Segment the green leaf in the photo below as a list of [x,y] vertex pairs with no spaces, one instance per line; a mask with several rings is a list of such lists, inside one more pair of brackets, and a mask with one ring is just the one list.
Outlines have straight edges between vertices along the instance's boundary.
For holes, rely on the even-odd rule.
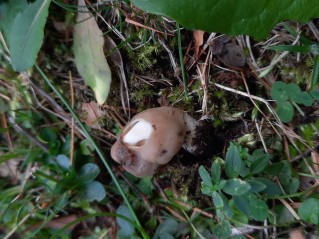
[[36,60],[39,51],[43,41],[45,23],[48,15],[48,10],[51,0],[38,0],[33,3],[28,4],[22,11],[17,14],[12,23],[10,32],[8,36],[8,43],[10,52],[12,68],[16,71],[24,71],[28,69],[33,66]]
[[298,210],[298,213],[301,218],[302,219],[307,222],[317,225],[319,224],[319,199],[317,198],[309,198],[304,201],[301,204]]
[[201,165],[199,168],[199,173],[202,180],[204,184],[208,185],[212,185],[212,183],[210,175],[207,171],[204,166]]
[[302,103],[300,99],[302,94],[302,92],[300,88],[297,84],[291,83],[290,83],[286,85],[286,90],[288,95],[291,100],[297,103]]
[[278,23],[289,19],[303,22],[307,22],[311,19],[319,16],[319,7],[316,1],[308,0],[284,0],[280,1],[274,0],[259,0],[253,3],[249,0],[243,0],[239,1],[233,0],[204,0],[200,1],[186,0],[177,0],[173,1],[169,0],[132,0],[133,4],[147,12],[167,16],[172,18],[185,27],[191,29],[199,29],[211,32],[215,32],[224,33],[230,35],[237,35],[241,34],[250,35],[258,39],[265,38],[273,27]]
[[229,221],[227,220],[223,220],[213,227],[213,233],[217,238],[221,239],[225,239],[230,237],[231,235],[231,225]]
[[248,192],[251,188],[250,184],[246,182],[236,178],[234,179],[227,180],[225,185],[222,190],[226,193],[230,195],[237,196],[242,195]]
[[61,155],[59,155],[56,157],[57,163],[63,170],[68,171],[70,167],[70,162],[69,158],[65,155],[59,154]]
[[85,185],[83,193],[85,198],[89,201],[91,202],[95,200],[100,201],[104,199],[106,195],[106,192],[103,186],[100,182],[94,180],[86,184]]
[[312,106],[312,105],[314,102],[314,100],[308,92],[302,92],[301,96],[300,100],[301,98],[302,104],[304,104],[306,106]]
[[252,180],[247,180],[247,181],[251,186],[250,192],[255,193],[260,192],[266,189],[266,185],[260,182]]
[[211,176],[212,180],[214,183],[218,183],[220,181],[221,169],[221,165],[223,161],[222,159],[217,157],[214,161],[211,168]]
[[94,18],[89,14],[89,10],[85,6],[84,0],[78,0],[79,4],[79,10],[77,18],[77,23],[74,28],[74,43],[73,48],[75,59],[76,66],[80,74],[84,79],[87,84],[91,87],[94,92],[98,104],[102,105],[106,100],[110,89],[111,77],[111,72],[104,54],[103,47],[104,43],[103,34],[99,28]]
[[215,191],[215,192],[212,193],[213,202],[215,207],[218,209],[219,208],[223,208],[224,205],[223,200],[219,194],[219,193]]
[[231,178],[237,177],[239,175],[242,165],[242,160],[241,160],[239,151],[237,146],[232,143],[231,143],[228,149],[226,154],[225,167],[225,171],[228,177]]
[[319,89],[315,89],[311,91],[310,90],[310,94],[315,100],[319,100]]
[[146,195],[151,195],[152,191],[154,188],[154,186],[152,182],[152,177],[145,177],[141,179],[136,185],[139,190]]
[[234,203],[239,210],[246,215],[249,216],[251,215],[251,207],[250,207],[248,194],[240,196],[235,196],[233,197]]
[[166,233],[172,235],[170,234],[175,234],[178,229],[178,223],[177,221],[170,218],[168,218],[162,223],[158,226],[155,232],[155,238],[159,238],[161,235],[166,234]]
[[86,163],[88,164],[83,165],[80,170],[79,175],[79,180],[84,183],[86,183],[90,182],[97,177],[100,172],[100,171],[99,167],[95,164],[91,163]]
[[282,194],[282,192],[278,184],[277,184],[273,182],[268,179],[264,178],[256,178],[253,180],[261,183],[265,185],[266,185],[266,189],[262,191],[262,192],[271,196],[283,195]]
[[91,154],[92,151],[93,153],[94,149],[92,142],[88,139],[85,139],[81,141],[80,146],[82,154],[87,156]]
[[27,1],[15,0],[12,0],[8,1],[0,1],[0,20],[1,18],[0,25],[0,29],[3,33],[5,39],[8,43],[10,32],[11,31],[13,22],[17,15],[19,13],[23,10],[28,6],[28,2]]
[[250,167],[250,171],[252,174],[256,174],[261,172],[266,168],[269,163],[270,155],[267,154],[263,154],[257,158],[252,162]]
[[288,85],[281,81],[277,81],[272,85],[271,92],[271,96],[274,100],[279,101],[285,101],[289,99],[289,93],[286,87]]
[[[116,217],[116,221],[120,228],[123,236],[130,236],[135,233],[135,228],[133,224],[132,223],[134,220],[134,219],[130,211],[127,206],[123,205],[122,205],[117,208],[116,213],[129,219],[130,221],[121,217]],[[131,220],[132,222],[130,222]]]
[[258,221],[262,221],[266,219],[268,215],[268,207],[266,203],[263,200],[254,198],[250,198],[251,215],[254,219]]
[[278,106],[277,104],[276,112],[278,115],[278,116],[283,123],[286,123],[291,121],[293,117],[294,113],[294,109],[291,103],[287,101],[283,101],[281,102],[277,102]]

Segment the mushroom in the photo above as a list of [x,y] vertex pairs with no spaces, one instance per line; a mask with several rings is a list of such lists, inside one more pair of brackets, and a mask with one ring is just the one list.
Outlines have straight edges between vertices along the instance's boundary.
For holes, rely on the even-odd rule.
[[114,160],[123,166],[124,169],[134,175],[139,177],[150,176],[154,175],[157,168],[161,165],[168,163],[181,148],[182,147],[193,154],[201,154],[201,149],[197,148],[196,141],[197,133],[200,123],[179,109],[172,107],[160,107],[148,109],[134,116],[124,129],[111,149],[111,155]]

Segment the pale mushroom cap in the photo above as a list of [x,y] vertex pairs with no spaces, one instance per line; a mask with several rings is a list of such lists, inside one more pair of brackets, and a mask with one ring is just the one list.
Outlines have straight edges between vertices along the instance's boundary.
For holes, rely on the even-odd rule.
[[[152,132],[150,132],[148,139],[136,145],[128,145],[129,148],[134,151],[139,155],[146,161],[161,164],[165,164],[172,159],[175,154],[180,150],[183,144],[186,132],[184,118],[184,114],[182,110],[176,108],[166,107],[159,107],[146,110],[138,114],[132,118],[131,122],[136,122],[142,120],[148,122],[152,128]],[[126,133],[126,127],[123,132],[123,140],[125,143]],[[150,128],[144,127],[148,130]],[[131,123],[127,126],[130,127]]]
[[125,128],[116,142],[111,149],[111,157],[117,162],[123,165],[124,169],[136,176],[140,177],[153,175],[159,165],[165,164],[170,161],[181,148],[183,144],[185,148],[193,152],[195,151],[190,142],[191,142],[194,135],[194,131],[197,125],[196,121],[179,109],[171,107],[160,107],[146,110],[134,116]]

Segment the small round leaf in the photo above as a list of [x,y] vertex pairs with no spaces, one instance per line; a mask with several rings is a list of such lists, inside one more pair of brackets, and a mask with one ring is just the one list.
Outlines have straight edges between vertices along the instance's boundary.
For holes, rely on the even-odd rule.
[[309,198],[302,202],[300,206],[298,211],[299,215],[304,221],[314,224],[318,224],[319,222],[319,199],[315,198]]
[[312,106],[312,105],[314,102],[314,100],[308,92],[302,92],[301,96],[301,100],[302,104],[304,104],[306,106]]
[[272,86],[271,92],[271,96],[274,100],[279,101],[285,101],[289,99],[289,93],[286,87],[288,85],[281,81],[276,81]]
[[83,193],[84,197],[90,202],[95,200],[100,201],[104,199],[106,195],[106,192],[103,186],[100,182],[96,181],[92,181],[89,183],[85,184],[85,187]]
[[99,167],[95,164],[91,163],[86,163],[88,164],[83,165],[81,169],[80,168],[79,177],[80,181],[86,183],[90,182],[97,177],[100,172],[100,171]]
[[69,170],[70,165],[70,161],[68,157],[65,155],[60,154],[60,156],[59,154],[56,158],[57,163],[59,166],[61,168],[66,171]]
[[294,113],[294,109],[291,103],[287,101],[283,101],[281,102],[277,102],[278,105],[276,109],[276,113],[277,113],[280,119],[283,123],[286,123],[292,120]]

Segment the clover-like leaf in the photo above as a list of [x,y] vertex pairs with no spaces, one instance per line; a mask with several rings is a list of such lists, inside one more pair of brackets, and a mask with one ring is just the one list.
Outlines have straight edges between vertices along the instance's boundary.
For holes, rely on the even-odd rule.
[[285,101],[289,99],[289,94],[290,94],[288,90],[287,89],[287,84],[281,81],[277,81],[272,85],[271,92],[271,96],[274,100],[282,102],[283,101]]
[[278,104],[276,110],[276,112],[282,122],[285,123],[290,122],[293,118],[294,112],[294,108],[290,102],[286,101],[281,101],[283,102],[277,102]]

